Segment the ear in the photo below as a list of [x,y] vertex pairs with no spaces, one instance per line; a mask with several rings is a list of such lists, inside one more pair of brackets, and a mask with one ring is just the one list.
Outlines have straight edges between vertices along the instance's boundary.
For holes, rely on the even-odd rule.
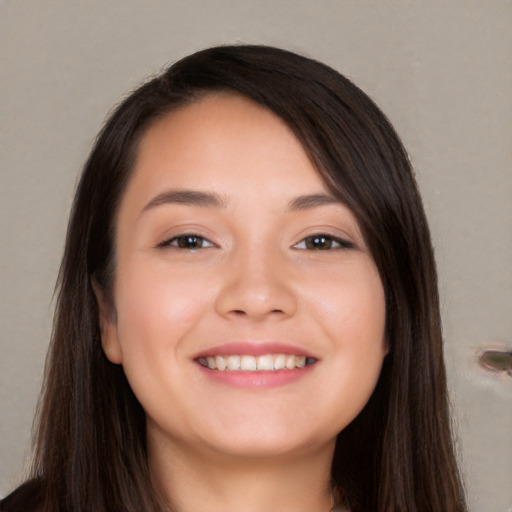
[[99,316],[99,322],[102,348],[108,360],[115,364],[122,364],[122,348],[119,340],[115,315],[115,312],[110,300],[108,300],[104,292],[98,284],[94,277],[91,282],[98,306]]
[[388,355],[391,350],[390,344],[388,339],[386,334],[383,338],[382,342],[383,354],[384,357]]

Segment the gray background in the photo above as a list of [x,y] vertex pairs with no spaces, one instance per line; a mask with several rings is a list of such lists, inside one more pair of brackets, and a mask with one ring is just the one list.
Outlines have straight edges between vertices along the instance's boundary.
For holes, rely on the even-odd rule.
[[349,76],[376,100],[394,123],[408,149],[417,172],[433,232],[440,273],[449,379],[471,512],[503,512],[512,510],[512,378],[484,372],[475,362],[479,348],[489,346],[504,347],[512,344],[512,66],[512,2],[505,0],[345,1],[341,0],[181,1],[86,0],[82,1],[0,0],[0,244],[0,406],[0,496],[19,481],[29,449],[30,426],[39,388],[52,315],[52,292],[61,253],[67,216],[76,176],[107,111],[131,88],[172,61],[192,51],[212,44],[241,42],[275,44],[318,58]]

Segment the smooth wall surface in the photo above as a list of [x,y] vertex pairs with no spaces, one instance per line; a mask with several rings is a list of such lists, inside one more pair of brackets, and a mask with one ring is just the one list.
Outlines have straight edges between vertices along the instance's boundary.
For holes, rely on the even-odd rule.
[[0,0],[0,406],[0,497],[21,480],[24,459],[29,452],[30,427],[40,384],[52,317],[52,293],[61,254],[67,216],[76,177],[107,111],[129,90],[166,64],[196,49],[215,44],[245,42],[279,45],[320,59],[349,76],[376,100],[400,132],[417,172],[434,236],[440,274],[449,379],[471,512],[504,512],[512,510],[512,377],[487,373],[478,367],[475,356],[481,347],[512,347],[512,333],[512,2],[508,0],[385,1],[303,0],[133,1]]

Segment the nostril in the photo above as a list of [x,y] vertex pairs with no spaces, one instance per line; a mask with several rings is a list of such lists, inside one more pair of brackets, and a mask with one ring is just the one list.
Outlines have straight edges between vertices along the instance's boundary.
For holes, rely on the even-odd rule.
[[281,283],[267,278],[263,279],[250,274],[248,279],[244,274],[243,279],[239,277],[230,281],[220,289],[215,301],[215,309],[219,314],[241,319],[250,317],[256,319],[261,319],[269,315],[276,319],[294,314],[296,309],[296,298],[294,294],[288,287]]
[[[248,312],[244,310],[240,309],[235,309],[230,312],[233,314],[239,316],[244,316],[248,314]],[[274,309],[269,311],[270,314],[284,314],[284,311],[281,309]]]

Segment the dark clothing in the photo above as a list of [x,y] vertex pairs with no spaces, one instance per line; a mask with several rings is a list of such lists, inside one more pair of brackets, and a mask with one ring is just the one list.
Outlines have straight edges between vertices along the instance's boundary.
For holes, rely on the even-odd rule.
[[38,480],[31,480],[23,484],[2,500],[0,502],[0,512],[42,512],[41,506],[42,496],[42,486]]

